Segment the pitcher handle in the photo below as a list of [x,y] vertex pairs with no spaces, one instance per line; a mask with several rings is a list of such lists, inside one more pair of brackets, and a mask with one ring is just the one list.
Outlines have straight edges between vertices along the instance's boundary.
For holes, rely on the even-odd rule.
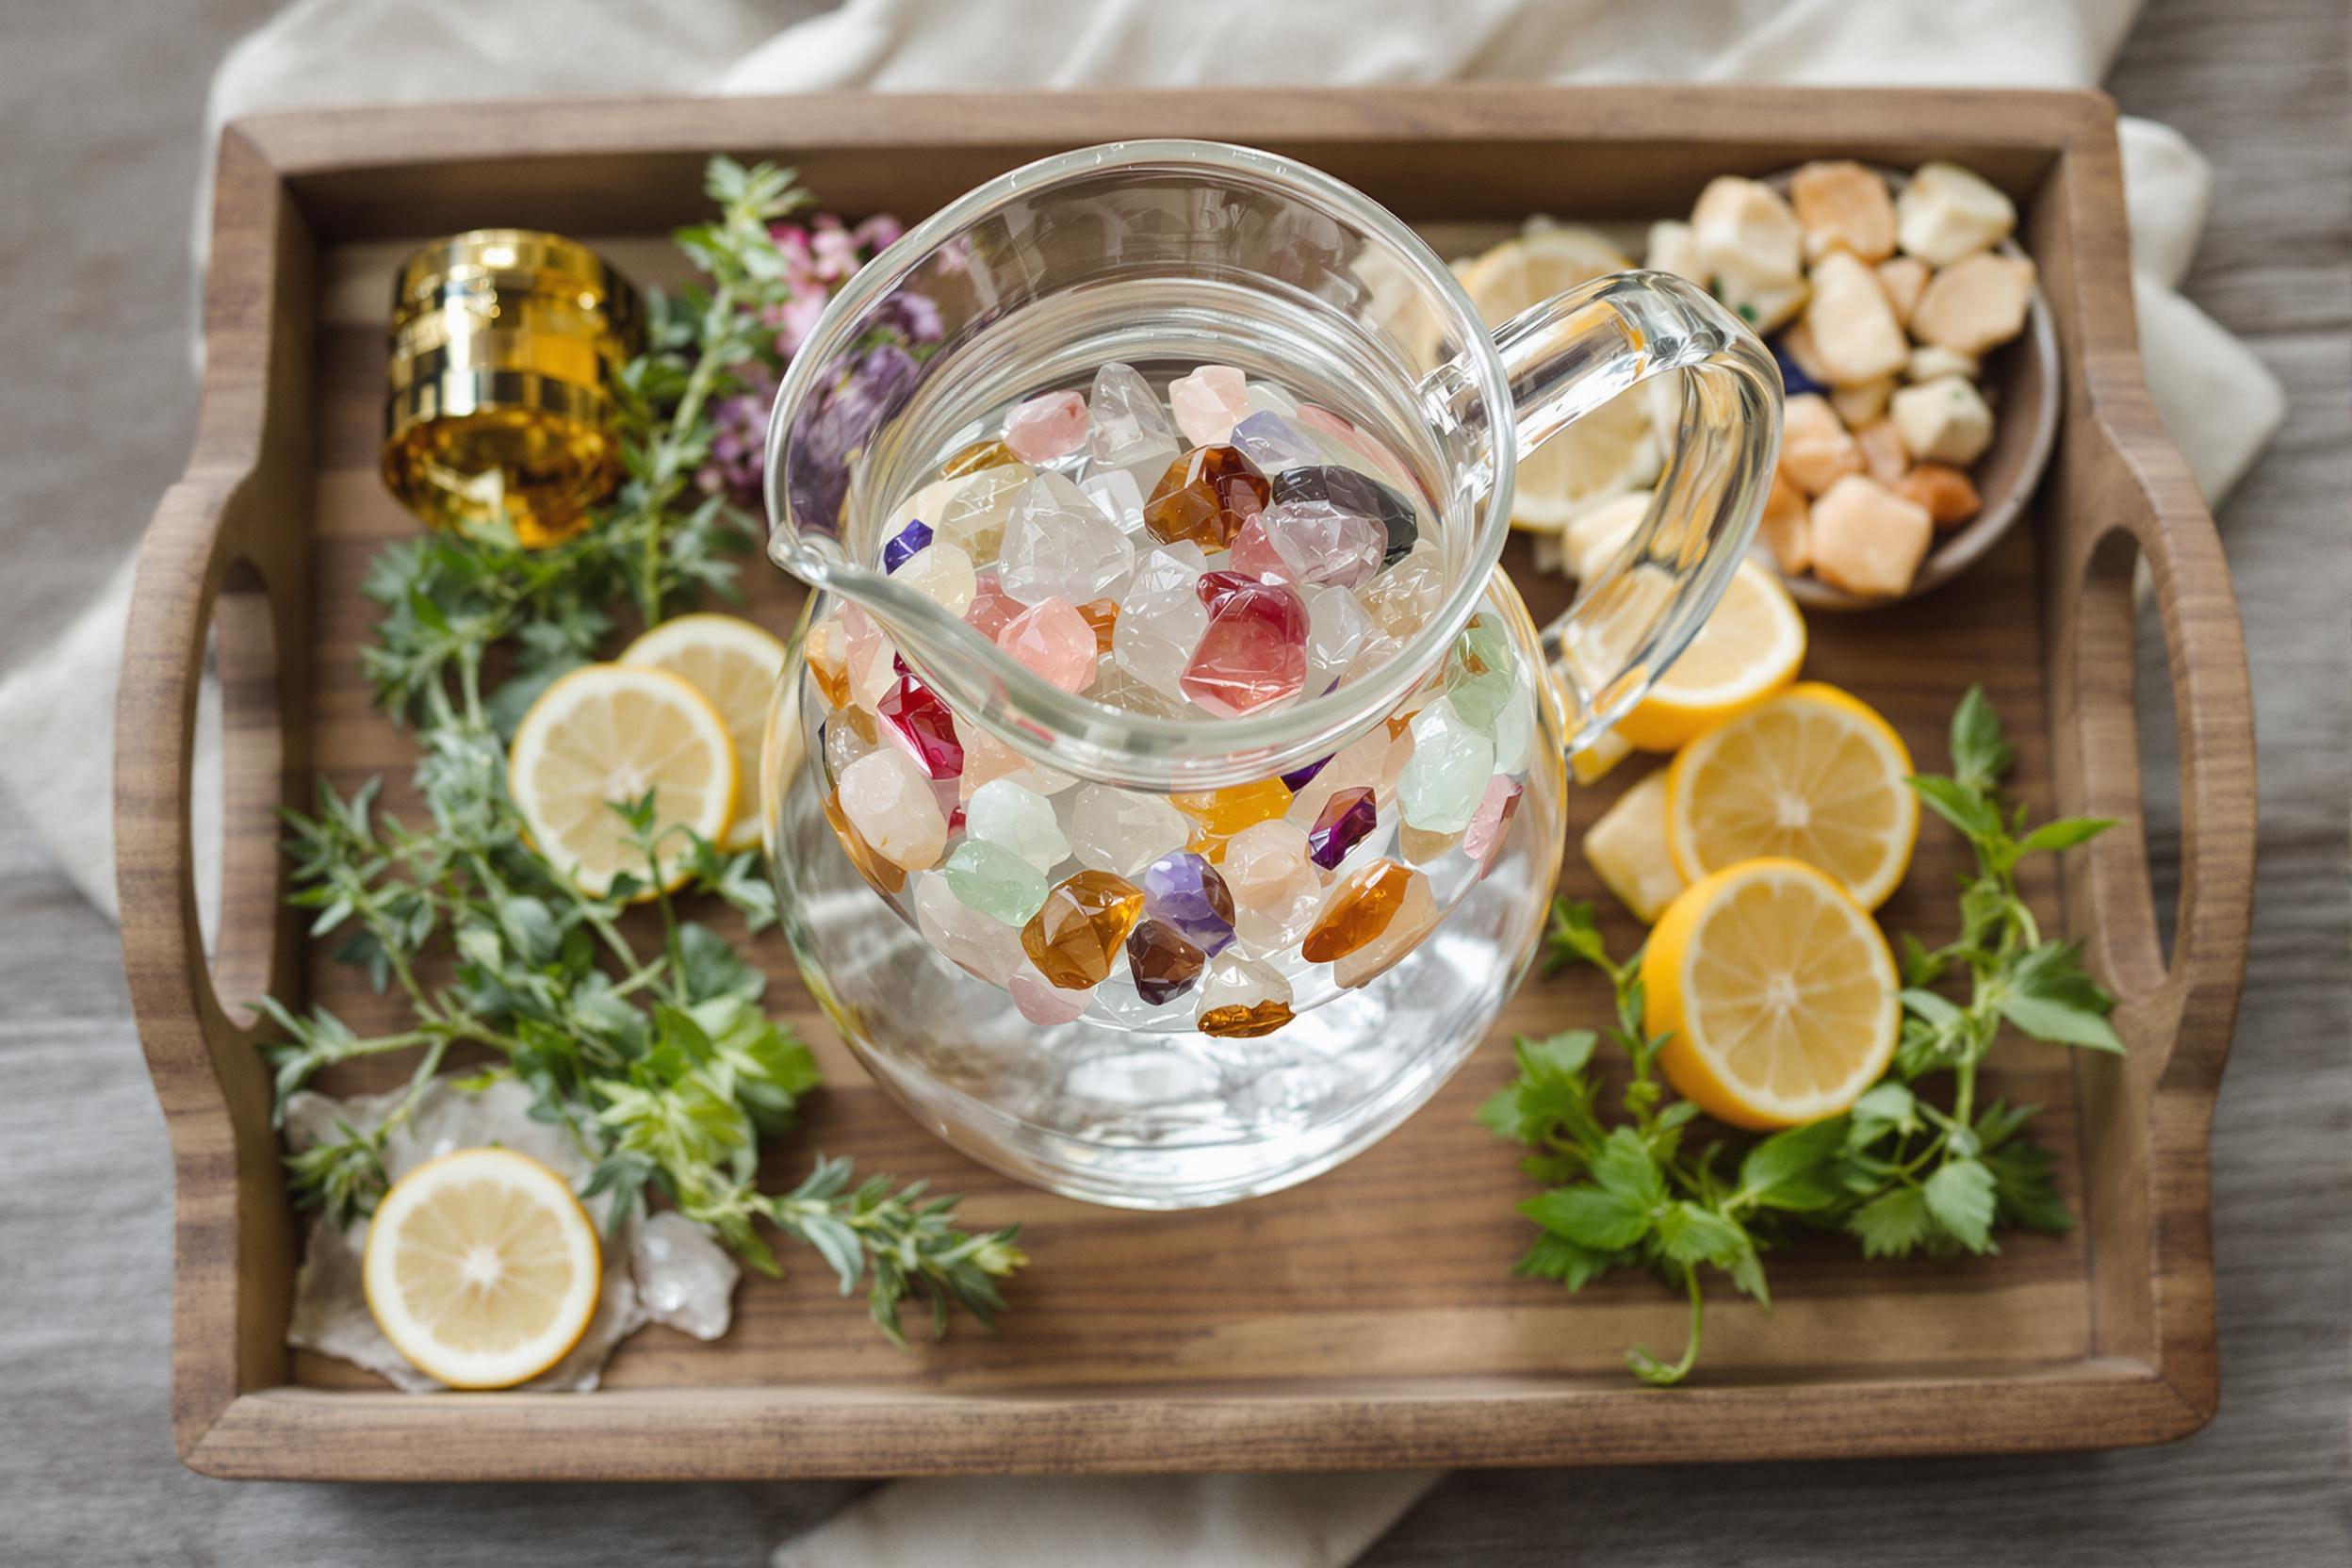
[[1609,567],[1581,587],[1575,603],[1543,633],[1543,646],[1569,711],[1563,729],[1571,755],[1592,743],[1642,697],[1690,642],[1719,600],[1756,531],[1778,459],[1784,391],[1776,363],[1751,329],[1701,288],[1671,273],[1634,270],[1599,279],[1517,315],[1494,333],[1513,398],[1517,448],[1524,454],[1614,397],[1663,371],[1688,370],[1676,441],[1646,514]]

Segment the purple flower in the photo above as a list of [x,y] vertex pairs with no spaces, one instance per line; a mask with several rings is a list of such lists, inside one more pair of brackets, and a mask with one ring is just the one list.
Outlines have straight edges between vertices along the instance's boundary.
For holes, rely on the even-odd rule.
[[901,406],[921,377],[922,367],[903,347],[887,342],[838,358],[796,418],[787,441],[787,492],[799,527],[825,533],[838,532],[840,509],[847,490],[849,464],[870,445],[875,433]]

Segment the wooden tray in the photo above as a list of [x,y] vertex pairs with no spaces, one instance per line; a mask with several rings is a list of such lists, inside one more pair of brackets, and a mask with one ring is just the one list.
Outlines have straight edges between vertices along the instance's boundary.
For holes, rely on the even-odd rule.
[[[2089,1447],[2158,1442],[2197,1429],[2216,1402],[2206,1136],[2241,982],[2254,845],[2253,743],[2242,638],[2214,529],[2139,379],[2112,106],[2097,94],[1517,88],[1173,95],[538,104],[294,114],[231,125],[220,147],[203,420],[187,476],[162,499],[142,556],[120,700],[116,811],[126,968],[177,1170],[174,1430],[186,1462],[212,1476],[315,1478],[678,1478],[1576,1463]],[[1706,178],[1836,155],[1899,166],[1954,156],[2015,193],[2065,347],[2064,432],[2035,514],[1959,586],[1887,614],[1815,618],[1810,670],[1885,707],[1927,766],[1944,765],[1943,721],[1968,681],[1984,679],[2019,743],[2018,791],[2034,808],[2138,817],[2132,568],[2148,561],[2168,658],[2182,763],[2182,878],[2169,956],[2160,942],[2140,833],[2122,829],[2035,877],[2030,891],[2122,997],[2123,1060],[2010,1044],[1989,1092],[2041,1102],[2079,1229],[1952,1266],[1870,1264],[1828,1237],[1774,1263],[1775,1315],[1726,1298],[1709,1313],[1703,1371],[1680,1391],[1642,1389],[1618,1364],[1626,1343],[1678,1341],[1682,1305],[1644,1278],[1618,1278],[1576,1297],[1507,1272],[1527,1237],[1514,1155],[1470,1115],[1509,1071],[1506,1034],[1599,1020],[1605,1001],[1589,976],[1531,982],[1491,1043],[1433,1102],[1374,1152],[1300,1189],[1219,1211],[1169,1217],[1102,1211],[1014,1186],[933,1142],[866,1083],[798,986],[780,939],[762,939],[774,1003],[817,1047],[831,1082],[804,1133],[770,1147],[767,1179],[789,1184],[818,1148],[968,1193],[974,1221],[1025,1220],[1034,1256],[1002,1331],[891,1351],[812,1260],[739,1292],[734,1331],[715,1345],[647,1330],[612,1359],[600,1393],[409,1396],[283,1344],[299,1229],[286,1200],[247,998],[321,1001],[365,1030],[391,1015],[284,912],[270,808],[383,772],[403,800],[411,748],[368,705],[356,660],[370,617],[355,587],[372,551],[413,527],[375,480],[388,269],[411,241],[479,224],[545,226],[590,238],[645,278],[676,275],[665,229],[700,215],[699,169],[711,150],[793,162],[830,208],[916,217],[996,172],[1053,151],[1141,134],[1210,136],[1278,148],[1332,171],[1420,223],[1513,222],[1532,210],[1596,220],[1683,213]],[[225,692],[228,832],[221,939],[208,970],[197,932],[188,805],[195,695],[209,632]],[[1944,939],[1958,846],[1934,823],[1886,923]],[[1540,614],[1564,596],[1514,543],[1509,561]],[[1573,854],[1562,885],[1617,913],[1620,952],[1638,937]],[[780,626],[796,590],[760,568],[753,604]],[[1641,770],[1631,765],[1573,802],[1576,831]],[[325,1086],[344,1092],[382,1082],[352,1070]]]

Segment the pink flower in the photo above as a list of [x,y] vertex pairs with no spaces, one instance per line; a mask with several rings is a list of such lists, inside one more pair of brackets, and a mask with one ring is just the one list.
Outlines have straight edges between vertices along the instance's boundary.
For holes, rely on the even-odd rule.
[[859,263],[857,242],[849,232],[839,227],[837,219],[833,227],[820,226],[811,237],[810,244],[816,276],[829,281],[845,278],[857,270]]
[[827,296],[820,291],[796,296],[781,307],[781,318],[777,325],[776,344],[779,352],[787,357],[794,353],[807,338],[823,313],[828,302]]
[[870,253],[878,252],[895,242],[905,232],[904,225],[894,217],[886,213],[868,218],[858,225],[854,232],[854,237],[859,245]]

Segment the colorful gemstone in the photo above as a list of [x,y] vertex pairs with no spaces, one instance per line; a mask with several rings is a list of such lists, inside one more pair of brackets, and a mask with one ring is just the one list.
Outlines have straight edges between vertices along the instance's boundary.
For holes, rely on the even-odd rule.
[[1196,592],[1205,560],[1198,545],[1183,543],[1152,548],[1142,557],[1113,631],[1113,654],[1119,666],[1143,684],[1173,699],[1184,700],[1181,679],[1208,625],[1208,613]]
[[1457,636],[1448,652],[1445,674],[1446,695],[1457,713],[1473,727],[1492,736],[1494,732],[1496,716],[1511,694],[1516,668],[1508,634],[1494,614],[1479,616]]
[[[851,763],[874,749],[877,738],[872,733],[873,720],[860,710],[854,708],[836,711],[825,719],[821,726],[821,743],[828,778],[837,780]],[[853,718],[866,720],[867,729],[862,731],[852,722]]]
[[1134,571],[1135,551],[1133,540],[1091,503],[1071,481],[1057,473],[1042,473],[1024,486],[1013,504],[997,564],[1002,587],[1014,597],[1032,604],[1057,596],[1080,604],[1119,591]]
[[1108,470],[1129,470],[1155,461],[1162,467],[1176,455],[1180,445],[1167,410],[1141,373],[1122,362],[1109,362],[1097,370],[1088,400],[1092,424],[1088,440],[1089,464],[1097,475]]
[[1378,933],[1334,961],[1333,980],[1340,988],[1352,989],[1371,982],[1412,952],[1436,924],[1440,914],[1429,878],[1418,872],[1410,872],[1395,911]]
[[1184,847],[1192,833],[1192,823],[1164,797],[1090,784],[1081,788],[1072,799],[1068,835],[1073,851],[1084,865],[1131,877],[1163,856]]
[[839,615],[825,617],[811,627],[803,643],[804,657],[819,692],[828,707],[838,710],[849,707],[851,702],[847,667],[847,630]]
[[998,641],[1004,627],[1027,608],[1019,600],[1004,593],[996,573],[991,571],[977,575],[973,595],[964,612],[965,621],[992,642]]
[[897,865],[877,854],[851,820],[841,803],[838,784],[836,790],[825,797],[824,808],[826,817],[852,865],[868,883],[886,895],[896,895],[905,886],[906,873]]
[[1139,996],[1147,1003],[1158,1006],[1192,989],[1205,967],[1207,956],[1168,923],[1149,917],[1138,923],[1127,939],[1126,948],[1131,972]]
[[1314,780],[1337,754],[1332,754],[1281,775],[1282,782],[1296,793]]
[[1024,961],[1018,966],[1006,983],[1007,992],[1026,1021],[1037,1025],[1049,1027],[1072,1021],[1086,1011],[1090,997],[1086,989],[1062,989],[1054,985],[1034,966]]
[[1205,550],[1227,549],[1247,520],[1266,507],[1272,491],[1266,477],[1236,448],[1216,445],[1201,448],[1170,463],[1144,506],[1144,522],[1152,536],[1165,543],[1192,542]]
[[1411,722],[1412,752],[1397,777],[1396,795],[1403,822],[1427,831],[1447,833],[1464,830],[1474,814],[1494,772],[1495,750],[1494,742],[1457,714],[1448,699],[1441,698],[1422,710]]
[[1435,613],[1446,589],[1441,550],[1434,540],[1422,540],[1410,552],[1358,591],[1361,601],[1374,627],[1400,642],[1412,637]]
[[1115,631],[1119,613],[1119,601],[1111,598],[1102,598],[1076,606],[1078,612],[1093,630],[1098,658],[1111,653],[1115,643]]
[[1209,614],[1208,625],[1180,681],[1184,695],[1221,716],[1241,716],[1297,696],[1306,683],[1308,616],[1304,600],[1288,585],[1258,581],[1231,572],[1207,572],[1200,577],[1198,591]]
[[846,634],[844,662],[849,698],[857,706],[874,712],[900,678],[896,648],[872,617],[857,605],[843,605],[839,617]]
[[1169,400],[1179,429],[1195,446],[1206,446],[1226,442],[1236,423],[1250,414],[1245,372],[1232,366],[1203,365],[1169,385]]
[[1315,864],[1327,870],[1337,868],[1346,856],[1376,827],[1378,819],[1374,791],[1368,788],[1359,787],[1336,791],[1328,799],[1308,834],[1311,857]]
[[1407,861],[1417,866],[1424,866],[1443,857],[1462,841],[1463,835],[1460,833],[1434,833],[1403,823],[1398,829],[1397,841],[1399,851]]
[[954,453],[941,467],[941,478],[957,478],[990,468],[1017,464],[1020,459],[1002,439],[982,439],[970,444]]
[[1381,564],[1394,565],[1414,547],[1420,532],[1414,510],[1405,498],[1379,481],[1349,467],[1309,466],[1286,469],[1276,475],[1269,488],[1269,502],[1322,502],[1341,513],[1369,519],[1380,525],[1386,537]]
[[1396,860],[1379,858],[1337,882],[1302,943],[1302,955],[1310,963],[1334,962],[1379,938],[1404,906],[1413,884],[1420,883],[1426,894],[1426,876]]
[[1483,880],[1498,858],[1524,792],[1522,785],[1509,777],[1498,774],[1490,779],[1487,790],[1462,836],[1462,849],[1478,867],[1478,876]]
[[895,535],[885,544],[882,555],[882,565],[886,574],[894,573],[933,543],[933,530],[926,524],[919,519],[910,521]]
[[1146,912],[1212,956],[1230,944],[1234,935],[1234,901],[1226,882],[1205,857],[1181,850],[1152,862],[1141,875]]
[[978,978],[1004,987],[1022,958],[1018,930],[965,904],[953,893],[943,874],[926,872],[917,878],[912,901],[918,928],[936,950]]
[[928,778],[911,756],[897,747],[885,745],[858,760],[844,770],[838,786],[841,808],[862,840],[884,859],[907,871],[925,869],[936,862],[946,846],[947,824]]
[[1300,500],[1273,503],[1258,518],[1287,575],[1286,580],[1302,585],[1354,588],[1370,580],[1382,564],[1385,534],[1380,523],[1325,501]]
[[976,593],[977,577],[969,554],[955,545],[940,543],[923,550],[893,574],[898,583],[938,603],[948,614],[965,616]]
[[1217,857],[1225,841],[1250,825],[1282,816],[1292,802],[1292,791],[1279,778],[1266,778],[1211,792],[1175,793],[1168,797],[1169,802],[1198,825],[1191,846]]
[[901,678],[876,708],[882,732],[902,746],[928,780],[952,779],[964,770],[964,747],[950,711],[936,694],[911,676]]
[[1075,392],[1044,393],[1019,403],[1006,415],[1003,441],[1017,459],[1031,465],[1043,464],[1076,452],[1087,442],[1089,415],[1086,400]]
[[1287,583],[1298,581],[1293,567],[1281,555],[1263,525],[1264,513],[1248,519],[1236,534],[1229,549],[1223,571],[1266,582]]
[[1231,1038],[1259,1037],[1280,1029],[1293,1019],[1291,987],[1282,973],[1269,965],[1229,953],[1212,962],[1201,988],[1200,1009],[1195,1025],[1203,1035]]
[[1278,952],[1299,940],[1321,899],[1323,880],[1310,860],[1307,837],[1293,824],[1279,819],[1256,824],[1235,835],[1226,844],[1220,871],[1235,905],[1234,932],[1239,942],[1259,953]]
[[998,644],[1019,662],[1059,689],[1074,693],[1085,690],[1093,680],[1097,658],[1095,630],[1069,599],[1056,596],[1042,600],[1007,622],[998,635]]
[[1053,887],[1022,932],[1023,950],[1040,973],[1054,986],[1067,989],[1088,989],[1107,977],[1124,941],[1143,911],[1144,892],[1123,878],[1100,870],[1085,870]]
[[1235,425],[1229,441],[1269,476],[1288,467],[1320,464],[1320,449],[1278,411],[1265,410],[1251,413]]
[[1358,787],[1372,787],[1378,794],[1384,762],[1392,743],[1386,728],[1378,726],[1338,751],[1296,795],[1286,811],[1287,819],[1303,833],[1312,828],[1331,797],[1339,791]]
[[1011,779],[999,776],[974,791],[967,806],[966,830],[973,839],[989,842],[1019,857],[1041,874],[1053,870],[1070,854],[1070,846],[1049,799]]
[[984,468],[963,478],[936,508],[936,514],[930,519],[938,540],[962,547],[977,564],[995,561],[1015,502],[1036,473],[1027,465],[1019,463]]
[[941,874],[957,900],[976,911],[1009,926],[1021,926],[1037,914],[1046,896],[1046,878],[1034,865],[1002,846],[968,836],[948,857]]

